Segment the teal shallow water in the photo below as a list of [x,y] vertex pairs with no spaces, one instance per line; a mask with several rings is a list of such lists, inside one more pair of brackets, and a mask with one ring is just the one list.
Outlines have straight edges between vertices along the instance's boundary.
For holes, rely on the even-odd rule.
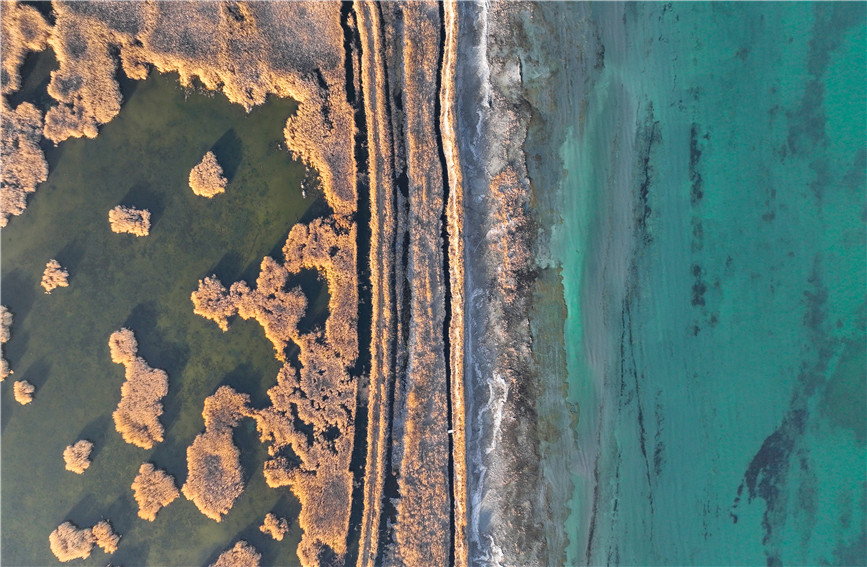
[[568,317],[565,328],[572,399],[582,408],[578,431],[584,457],[576,473],[570,525],[570,564],[679,565],[858,565],[867,558],[867,438],[865,262],[865,169],[867,162],[865,107],[867,24],[864,4],[763,3],[604,4],[593,4],[587,13],[604,48],[604,65],[594,76],[573,113],[574,124],[561,151],[567,176],[562,189],[563,224],[557,234],[555,254],[560,258]]
[[[248,114],[222,97],[183,92],[173,77],[156,75],[144,82],[125,84],[125,103],[121,113],[92,140],[70,140],[49,151],[51,177],[36,191],[25,214],[12,219],[2,234],[2,301],[16,317],[6,355],[15,373],[2,387],[2,564],[7,565],[56,565],[48,544],[48,534],[65,519],[87,527],[106,517],[123,536],[118,551],[110,559],[98,549],[83,565],[203,565],[242,536],[260,550],[265,564],[294,565],[300,532],[296,522],[298,504],[288,489],[272,490],[265,485],[261,470],[266,453],[251,422],[235,431],[248,488],[220,524],[205,517],[183,496],[161,511],[153,524],[139,519],[130,486],[141,463],[149,460],[174,475],[180,487],[186,477],[185,450],[202,428],[202,400],[223,383],[249,394],[261,407],[280,367],[258,323],[235,320],[227,334],[193,312],[190,296],[200,278],[215,272],[225,282],[255,278],[262,256],[278,253],[292,224],[317,213],[317,205],[300,195],[306,169],[280,149],[283,125],[296,106],[291,100],[272,100]],[[115,431],[111,415],[119,400],[124,368],[110,361],[107,344],[109,334],[125,324],[136,332],[140,353],[152,366],[167,370],[170,383],[164,406],[165,441],[149,452],[125,443]],[[189,171],[207,150],[214,149],[230,180],[226,193],[209,200],[194,196],[188,186]],[[110,232],[107,211],[119,203],[151,209],[151,235],[141,238]],[[95,442],[93,465],[81,476],[64,470],[62,448],[83,436]],[[44,296],[39,283],[46,260],[56,258],[70,271],[70,286]],[[263,516],[272,509],[289,518],[292,531],[277,543],[257,531]],[[35,402],[23,407],[13,401],[11,379],[26,379],[36,386]],[[328,294],[313,279],[302,281],[314,315],[324,312]],[[31,76],[24,84],[36,93],[40,78]],[[47,65],[37,61],[33,73],[48,72],[50,57]]]

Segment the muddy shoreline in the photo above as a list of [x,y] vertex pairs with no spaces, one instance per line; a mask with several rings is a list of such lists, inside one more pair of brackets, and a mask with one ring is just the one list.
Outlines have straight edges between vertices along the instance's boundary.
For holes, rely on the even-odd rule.
[[557,172],[546,179],[531,178],[527,147],[531,131],[539,133],[550,109],[540,86],[547,80],[547,58],[554,50],[554,34],[545,41],[544,10],[535,4],[489,5],[462,3],[457,82],[461,158],[464,183],[466,267],[466,378],[468,473],[468,522],[469,554],[472,565],[563,565],[568,538],[564,526],[572,491],[570,470],[576,449],[570,426],[576,418],[563,396],[566,373],[562,326],[566,315],[558,269],[552,263],[547,248],[551,227],[558,220],[551,203],[558,187],[557,139],[547,141],[552,163],[536,164]]

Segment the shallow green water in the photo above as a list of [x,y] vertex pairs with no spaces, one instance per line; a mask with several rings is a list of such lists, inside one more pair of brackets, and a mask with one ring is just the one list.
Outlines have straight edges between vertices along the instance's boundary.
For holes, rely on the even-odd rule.
[[865,108],[867,22],[864,4],[762,3],[605,4],[595,4],[587,11],[605,49],[604,66],[593,77],[561,153],[568,176],[562,190],[564,222],[557,241],[569,314],[566,329],[572,399],[581,405],[580,442],[587,457],[577,476],[570,527],[570,563],[642,565],[855,565],[867,562],[867,408],[865,348],[867,269],[865,174],[867,159]]
[[[266,449],[257,440],[254,423],[246,422],[234,434],[242,453],[248,488],[220,524],[206,518],[183,496],[158,513],[155,523],[139,519],[130,486],[141,463],[149,460],[174,475],[180,487],[186,476],[185,449],[202,429],[202,400],[223,383],[252,395],[253,403],[262,406],[279,369],[272,347],[255,321],[234,320],[227,334],[193,312],[190,296],[200,278],[215,272],[226,285],[241,278],[253,282],[263,255],[279,255],[290,226],[321,212],[321,206],[300,195],[306,169],[278,148],[286,119],[296,108],[291,100],[272,100],[248,115],[222,97],[183,92],[173,77],[156,75],[145,81],[124,83],[124,108],[93,140],[71,140],[48,152],[51,175],[32,198],[24,215],[13,218],[2,233],[2,301],[15,315],[7,356],[15,373],[2,387],[2,559],[3,565],[49,565],[58,563],[49,550],[48,534],[65,519],[87,527],[106,517],[123,536],[118,551],[109,559],[98,547],[84,565],[203,565],[242,537],[263,553],[263,565],[295,565],[300,532],[296,522],[298,503],[287,489],[268,489],[260,472]],[[149,451],[124,443],[110,417],[119,400],[124,368],[111,362],[107,346],[108,336],[123,325],[135,330],[140,353],[152,366],[167,370],[170,383],[164,406],[165,441]],[[194,195],[188,186],[189,171],[210,148],[214,150],[230,181],[226,193],[209,200]],[[119,204],[148,208],[152,215],[151,235],[142,238],[110,232],[107,211]],[[81,437],[95,442],[94,462],[82,476],[64,470],[62,449]],[[70,271],[70,286],[44,296],[39,283],[46,260],[56,258]],[[277,543],[257,531],[263,516],[273,510],[291,519],[291,532]],[[311,278],[301,281],[311,303],[310,314],[320,316],[326,309],[327,293]],[[13,401],[11,379],[25,379],[37,386],[34,403],[22,407]],[[41,77],[28,77],[24,86],[37,92]],[[37,61],[34,73],[47,72],[49,65]]]

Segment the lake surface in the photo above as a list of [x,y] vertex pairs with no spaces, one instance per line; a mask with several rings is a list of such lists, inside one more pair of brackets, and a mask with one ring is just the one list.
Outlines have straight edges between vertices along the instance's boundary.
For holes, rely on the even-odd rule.
[[584,90],[561,154],[568,174],[562,188],[563,223],[555,242],[569,315],[565,325],[571,399],[580,405],[579,441],[583,455],[576,470],[570,525],[570,564],[681,565],[863,565],[867,556],[867,441],[865,247],[867,147],[865,141],[867,15],[864,4],[814,3],[599,3],[579,14],[595,25],[604,50],[604,65],[589,82],[572,78]]
[[[261,473],[266,451],[249,419],[235,431],[248,488],[220,524],[207,518],[182,496],[159,513],[154,523],[139,519],[130,486],[142,462],[149,461],[173,474],[180,488],[186,476],[186,449],[204,426],[201,414],[204,399],[224,383],[250,394],[254,405],[262,407],[279,368],[272,347],[256,321],[235,320],[227,333],[193,312],[190,294],[204,276],[216,273],[227,286],[241,278],[253,284],[264,255],[278,257],[291,225],[316,217],[325,210],[313,180],[308,178],[306,200],[300,192],[307,170],[287,154],[281,131],[296,105],[292,100],[272,100],[248,114],[221,96],[181,90],[175,76],[154,75],[144,82],[122,81],[125,102],[120,114],[93,139],[69,140],[47,151],[51,176],[30,199],[29,208],[2,231],[2,301],[15,316],[6,356],[15,372],[2,388],[2,561],[4,565],[55,565],[47,535],[66,519],[84,527],[107,517],[122,536],[118,551],[110,558],[97,548],[83,565],[205,565],[241,537],[262,552],[264,565],[295,565],[300,531],[295,521],[300,507],[288,489],[268,489]],[[125,371],[109,359],[108,335],[124,325],[135,331],[141,355],[151,366],[168,371],[170,392],[163,400],[165,441],[146,451],[123,442],[110,417],[119,400]],[[209,149],[215,152],[229,180],[226,192],[210,200],[195,196],[188,186],[189,171]],[[149,237],[111,233],[106,214],[118,204],[150,209],[152,225]],[[45,104],[44,87],[54,58],[47,52],[28,62],[22,98]],[[80,476],[64,470],[63,448],[83,437],[95,443],[91,467]],[[45,296],[39,284],[44,264],[54,257],[70,272],[70,285]],[[308,294],[310,318],[321,318],[327,311],[327,292],[314,276],[295,280]],[[281,543],[257,531],[266,513],[273,511],[290,519],[291,530]],[[34,402],[20,407],[12,398],[12,379],[26,379],[36,386]]]

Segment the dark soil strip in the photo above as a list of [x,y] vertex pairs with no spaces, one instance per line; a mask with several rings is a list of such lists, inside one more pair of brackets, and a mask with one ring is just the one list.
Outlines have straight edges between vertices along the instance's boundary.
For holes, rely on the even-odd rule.
[[[436,96],[434,104],[434,113],[435,117],[434,130],[437,143],[437,150],[442,172],[443,196],[443,206],[440,220],[442,244],[444,292],[444,311],[443,332],[446,384],[448,431],[453,430],[452,401],[451,351],[450,332],[452,316],[452,299],[450,273],[450,244],[448,230],[448,217],[447,213],[450,191],[447,162],[445,156],[440,122],[441,108],[442,76],[446,33],[445,22],[444,5],[439,3],[440,32],[436,80]],[[448,434],[448,469],[450,504],[450,536],[449,567],[455,567],[455,504],[454,483],[454,443],[452,434]]]
[[372,311],[370,269],[371,215],[370,187],[368,174],[369,164],[369,150],[367,144],[367,125],[362,92],[355,90],[355,75],[361,71],[361,45],[352,1],[343,1],[341,7],[341,26],[344,36],[345,62],[345,90],[348,103],[353,107],[355,126],[354,148],[357,174],[357,204],[355,218],[357,227],[356,238],[357,261],[358,322],[357,326],[359,354],[355,365],[351,372],[357,382],[358,390],[355,420],[355,431],[350,469],[353,473],[354,481],[347,546],[346,565],[354,565],[357,561],[359,539],[364,507],[364,488],[368,430],[367,399],[371,362]]

